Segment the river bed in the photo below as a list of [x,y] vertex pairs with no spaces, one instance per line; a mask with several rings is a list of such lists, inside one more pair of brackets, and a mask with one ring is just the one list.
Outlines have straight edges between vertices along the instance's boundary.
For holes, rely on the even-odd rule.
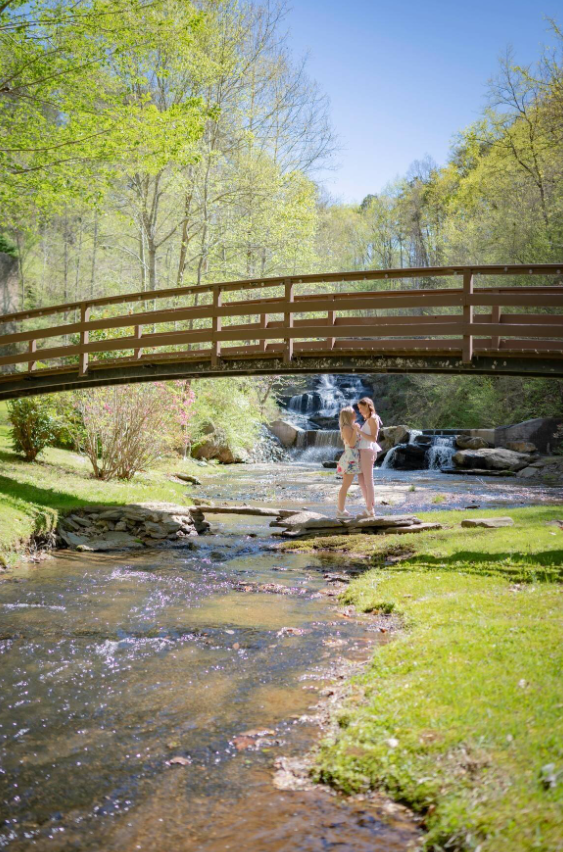
[[[382,801],[347,800],[323,790],[281,791],[271,785],[275,757],[304,754],[315,742],[319,730],[307,721],[325,685],[341,678],[342,666],[368,660],[375,643],[389,641],[369,616],[350,618],[325,594],[327,563],[307,555],[278,553],[266,519],[210,515],[213,534],[196,539],[193,549],[109,555],[66,553],[11,572],[0,585],[0,848],[11,850],[125,850],[293,852],[406,850],[419,836],[414,822],[405,813]],[[333,472],[295,463],[202,468],[201,498],[332,511],[338,485]],[[475,481],[429,472],[406,474],[376,472],[378,498],[384,511],[397,512],[470,505],[491,506],[563,501],[562,489],[522,486],[516,481]],[[362,508],[356,491],[350,506]],[[276,591],[257,587],[275,583]],[[259,739],[247,732],[266,731]]]

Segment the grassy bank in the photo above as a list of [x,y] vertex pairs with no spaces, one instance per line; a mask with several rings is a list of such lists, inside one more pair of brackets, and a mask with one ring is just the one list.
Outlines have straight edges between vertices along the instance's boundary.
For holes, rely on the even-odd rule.
[[154,501],[182,503],[190,492],[189,487],[169,480],[169,474],[177,470],[193,472],[200,469],[192,463],[184,463],[175,458],[164,460],[157,468],[135,476],[131,482],[102,482],[92,478],[90,465],[85,458],[71,451],[52,448],[47,448],[38,462],[28,463],[12,451],[7,423],[0,423],[0,565],[13,564],[32,536],[48,532],[56,526],[58,514],[85,505],[100,504],[107,505]]
[[[479,514],[511,514],[516,526],[494,530],[459,528],[459,522],[468,512],[431,513],[447,526],[435,534],[370,538],[367,543],[372,568],[351,584],[344,599],[364,611],[393,611],[402,615],[406,627],[393,642],[378,649],[368,671],[359,679],[365,698],[340,709],[337,738],[323,745],[319,759],[319,777],[348,792],[381,787],[426,815],[426,849],[492,852],[563,849],[563,593],[562,585],[563,531],[548,522],[563,518],[563,507],[533,508]],[[326,540],[322,547],[357,553],[366,540]],[[403,561],[388,563],[402,553]]]

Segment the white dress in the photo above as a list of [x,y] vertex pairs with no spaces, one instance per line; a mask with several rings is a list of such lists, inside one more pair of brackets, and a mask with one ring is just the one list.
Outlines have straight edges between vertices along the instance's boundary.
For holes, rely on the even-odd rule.
[[[368,437],[361,437],[357,445],[359,450],[370,450],[376,453],[382,449],[377,441],[372,440],[368,423],[366,420],[360,429],[360,432]],[[381,420],[378,417],[378,429],[381,424]]]

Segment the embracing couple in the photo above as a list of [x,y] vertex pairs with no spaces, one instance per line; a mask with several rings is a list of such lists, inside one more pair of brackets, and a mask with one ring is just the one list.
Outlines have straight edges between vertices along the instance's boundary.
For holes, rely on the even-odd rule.
[[345,449],[337,467],[337,472],[342,475],[342,485],[338,495],[337,518],[350,518],[350,514],[345,508],[346,496],[356,474],[366,505],[366,510],[357,517],[362,518],[370,518],[375,517],[374,505],[375,501],[373,478],[373,468],[380,446],[377,442],[378,435],[382,422],[375,410],[373,400],[364,396],[358,403],[359,412],[365,422],[360,426],[356,421],[356,413],[352,405],[341,409],[339,417],[340,433]]

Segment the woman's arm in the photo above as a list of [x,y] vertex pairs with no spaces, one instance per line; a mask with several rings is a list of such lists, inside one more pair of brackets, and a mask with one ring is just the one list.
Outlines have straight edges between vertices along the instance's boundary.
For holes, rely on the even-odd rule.
[[371,436],[373,441],[377,441],[378,434],[379,430],[379,420],[375,417],[371,417],[368,422]]

